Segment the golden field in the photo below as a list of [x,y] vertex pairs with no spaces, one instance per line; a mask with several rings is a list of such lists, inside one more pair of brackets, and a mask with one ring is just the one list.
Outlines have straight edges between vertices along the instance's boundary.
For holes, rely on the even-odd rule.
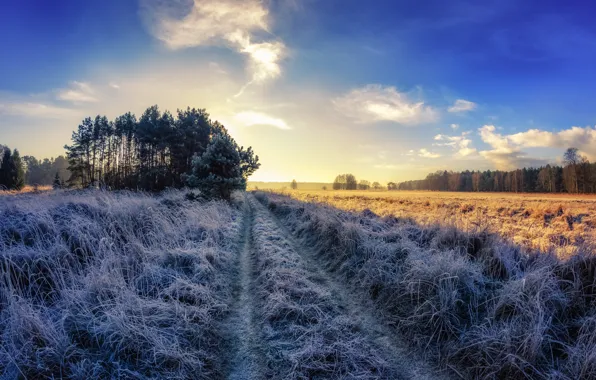
[[518,244],[526,249],[554,253],[562,259],[584,250],[592,250],[596,243],[596,195],[549,194],[481,193],[406,191],[307,191],[296,190],[283,193],[303,201],[323,202],[341,209],[358,212],[368,209],[380,216],[394,216],[400,218],[408,218],[421,225],[433,225],[452,226],[467,231],[485,230],[499,235],[511,242]]

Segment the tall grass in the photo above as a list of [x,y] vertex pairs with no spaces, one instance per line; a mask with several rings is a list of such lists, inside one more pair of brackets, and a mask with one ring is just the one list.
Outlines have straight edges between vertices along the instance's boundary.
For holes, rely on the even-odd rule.
[[262,335],[266,348],[265,354],[270,365],[263,378],[286,379],[311,379],[315,378],[354,379],[399,379],[400,375],[375,345],[369,342],[358,326],[345,312],[328,285],[325,278],[309,269],[303,256],[298,253],[265,209],[251,199],[256,217],[253,228],[258,290],[258,303],[262,325]]
[[596,311],[596,258],[589,252],[581,252],[565,261],[547,253],[524,253],[521,248],[483,230],[465,232],[437,224],[421,226],[408,218],[379,217],[369,210],[358,212],[342,211],[321,203],[298,201],[282,195],[258,193],[257,198],[272,211],[301,242],[316,250],[318,261],[330,273],[340,277],[357,297],[371,299],[383,321],[408,338],[413,346],[463,377],[471,379],[591,379],[596,377],[596,330],[594,326]]
[[198,203],[185,201],[182,193],[172,192],[156,197],[127,193],[81,192],[49,193],[0,197],[0,341],[0,378],[198,378],[211,379],[223,376],[221,322],[225,318],[231,294],[230,286],[236,253],[235,242],[239,227],[239,213],[224,203]]
[[393,216],[415,220],[418,224],[429,227],[439,224],[443,226],[453,226],[462,231],[474,231],[480,226],[529,251],[551,252],[562,258],[566,258],[578,253],[596,248],[596,199],[592,196],[569,194],[565,195],[497,193],[396,192],[339,191],[335,192],[315,191],[293,191],[286,194],[304,201],[315,201],[353,212],[360,212],[368,209],[381,216]]

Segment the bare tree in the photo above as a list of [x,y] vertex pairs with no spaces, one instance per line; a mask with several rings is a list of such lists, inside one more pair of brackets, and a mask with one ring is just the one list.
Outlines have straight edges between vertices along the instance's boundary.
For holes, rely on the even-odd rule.
[[568,170],[566,171],[568,183],[573,185],[573,192],[579,193],[578,178],[578,166],[581,162],[581,158],[577,148],[571,147],[566,150],[563,156],[563,162],[565,166]]

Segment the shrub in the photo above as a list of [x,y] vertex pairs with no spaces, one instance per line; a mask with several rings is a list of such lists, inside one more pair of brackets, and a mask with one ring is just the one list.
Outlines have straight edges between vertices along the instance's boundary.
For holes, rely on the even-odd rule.
[[210,198],[218,198],[226,200],[230,200],[231,195],[234,190],[245,190],[248,176],[259,168],[258,156],[254,156],[251,148],[245,150],[237,145],[235,141],[227,133],[217,133],[212,137],[208,146],[203,155],[193,158],[191,174],[186,179],[187,185],[192,188],[198,188],[205,197]]

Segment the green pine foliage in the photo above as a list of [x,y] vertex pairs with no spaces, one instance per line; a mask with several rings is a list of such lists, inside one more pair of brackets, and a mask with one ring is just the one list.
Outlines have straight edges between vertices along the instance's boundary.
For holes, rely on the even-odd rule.
[[19,153],[16,149],[11,153],[10,149],[4,146],[3,150],[4,150],[1,164],[0,165],[0,188],[11,190],[21,190],[25,185],[25,173],[22,160]]
[[111,121],[104,116],[84,119],[72,136],[72,145],[65,147],[71,175],[69,185],[81,187],[100,187],[112,189],[135,189],[158,192],[168,188],[180,188],[185,186],[185,179],[191,171],[193,156],[202,156],[214,134],[227,133],[224,126],[210,119],[208,113],[203,109],[188,108],[173,114],[167,111],[162,112],[157,106],[151,106],[138,118],[129,112]]
[[233,138],[226,133],[219,133],[213,135],[206,149],[203,154],[194,158],[192,162],[192,168],[191,173],[186,179],[186,184],[191,188],[197,188],[205,198],[229,200],[232,192],[235,190],[245,190],[248,177],[259,168],[258,156],[255,156],[251,148],[245,149],[237,145]]
[[62,184],[60,176],[61,175],[57,172],[54,179],[53,183],[53,187],[54,189],[58,189],[62,188]]

